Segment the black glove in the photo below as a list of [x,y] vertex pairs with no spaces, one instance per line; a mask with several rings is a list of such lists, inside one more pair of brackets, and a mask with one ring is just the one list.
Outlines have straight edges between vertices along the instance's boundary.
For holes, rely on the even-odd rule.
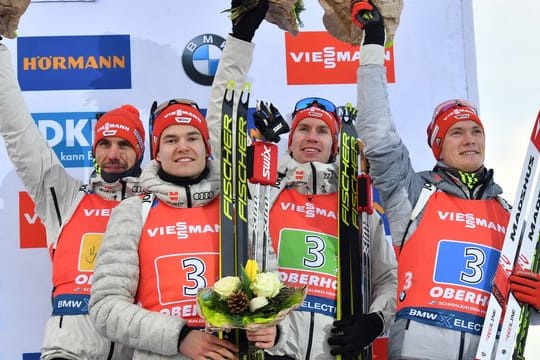
[[331,349],[330,353],[333,355],[351,353],[359,353],[367,346],[371,344],[382,332],[384,328],[384,323],[382,314],[378,313],[370,313],[368,314],[362,314],[342,320],[334,321],[331,332],[332,334],[328,340]]
[[250,8],[250,1],[246,0],[232,0],[231,4],[231,8],[234,14],[235,8],[240,9],[243,7],[247,7],[244,14],[242,9],[238,11],[240,15],[236,18],[233,18],[232,36],[245,41],[251,42],[257,29],[264,19],[269,6],[268,0],[250,0],[258,2],[255,6]]
[[365,0],[357,0],[352,2],[351,7],[352,18],[354,23],[359,27],[365,31],[363,45],[374,44],[384,46],[385,38],[385,34],[383,18],[376,6],[373,5],[371,1]]
[[290,130],[289,126],[282,116],[277,108],[271,103],[266,103],[261,101],[257,101],[256,110],[253,115],[254,123],[256,127],[267,141],[275,142],[276,143],[280,141],[280,135],[289,132]]

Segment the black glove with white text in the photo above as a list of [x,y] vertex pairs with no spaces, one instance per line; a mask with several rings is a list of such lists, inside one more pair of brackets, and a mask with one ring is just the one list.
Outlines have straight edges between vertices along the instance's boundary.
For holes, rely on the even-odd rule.
[[290,131],[289,126],[282,116],[277,108],[271,103],[266,103],[262,101],[257,101],[256,110],[253,115],[254,123],[256,127],[261,133],[265,140],[276,143],[280,141],[280,135],[284,134]]
[[330,336],[328,342],[331,347],[330,353],[334,355],[352,353],[356,354],[361,352],[365,347],[369,345],[383,332],[384,326],[384,322],[382,314],[378,313],[360,314],[341,320],[334,321]]

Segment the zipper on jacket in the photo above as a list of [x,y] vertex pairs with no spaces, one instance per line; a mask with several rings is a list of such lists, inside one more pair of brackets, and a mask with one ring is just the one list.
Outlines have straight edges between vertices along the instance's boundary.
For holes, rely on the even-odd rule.
[[317,194],[317,172],[315,167],[311,161],[310,164],[312,171],[312,192],[313,194]]
[[119,200],[122,200],[126,198],[126,190],[127,186],[126,182],[122,181],[120,181],[121,185],[122,185],[121,192],[121,199]]
[[113,342],[111,342],[111,344],[109,352],[107,358],[107,360],[111,360],[113,358],[115,343]]
[[306,352],[306,360],[309,360],[310,358],[310,354],[312,346],[313,337],[314,323],[314,319],[315,313],[311,312],[310,315],[310,324],[308,336],[308,344]]
[[192,207],[192,202],[190,188],[189,186],[185,186],[186,191],[186,195],[187,207],[190,208]]
[[53,201],[54,207],[56,212],[60,228],[62,225],[62,220],[57,197],[54,187],[50,187],[50,190]]

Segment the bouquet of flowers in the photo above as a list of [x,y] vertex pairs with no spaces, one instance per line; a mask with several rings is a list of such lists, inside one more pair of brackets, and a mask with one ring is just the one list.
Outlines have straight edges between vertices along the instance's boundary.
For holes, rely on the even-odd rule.
[[256,270],[248,272],[244,268],[241,277],[231,276],[224,277],[217,281],[212,288],[204,288],[199,290],[197,300],[201,315],[205,319],[207,329],[212,331],[229,330],[234,328],[256,330],[262,327],[276,324],[284,318],[290,312],[302,304],[306,294],[306,287],[290,287],[280,281],[276,272],[264,272],[260,273]]

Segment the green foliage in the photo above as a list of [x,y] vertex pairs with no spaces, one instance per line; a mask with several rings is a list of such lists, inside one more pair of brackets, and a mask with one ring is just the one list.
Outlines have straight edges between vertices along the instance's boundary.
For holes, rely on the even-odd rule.
[[210,288],[201,289],[198,294],[197,299],[201,313],[205,320],[214,328],[243,328],[250,324],[264,324],[276,321],[281,312],[300,306],[305,296],[306,288],[304,287],[297,288],[284,286],[276,296],[270,300],[268,304],[252,313],[248,309],[240,314],[232,314],[228,307],[226,299],[221,299],[219,295]]

